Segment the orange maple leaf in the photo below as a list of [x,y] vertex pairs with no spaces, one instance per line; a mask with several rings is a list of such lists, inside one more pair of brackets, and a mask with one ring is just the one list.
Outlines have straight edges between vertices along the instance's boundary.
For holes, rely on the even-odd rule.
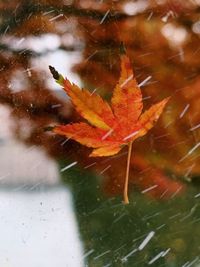
[[128,145],[128,152],[126,173],[124,189],[124,203],[129,203],[128,196],[128,186],[129,170],[132,146],[133,141],[138,138],[145,135],[153,126],[160,116],[169,98],[167,98],[156,104],[142,114],[143,104],[141,91],[134,76],[129,58],[124,53],[121,57],[121,73],[119,81],[114,90],[110,105],[98,95],[95,93],[91,93],[85,89],[80,89],[77,85],[73,84],[66,78],[59,74],[54,68],[50,66],[50,71],[55,79],[63,88],[71,99],[72,103],[79,114],[90,123],[90,125],[84,122],[56,126],[52,129],[55,133],[66,136],[88,147],[94,148],[89,157],[106,156],[110,156],[118,153],[124,146]]

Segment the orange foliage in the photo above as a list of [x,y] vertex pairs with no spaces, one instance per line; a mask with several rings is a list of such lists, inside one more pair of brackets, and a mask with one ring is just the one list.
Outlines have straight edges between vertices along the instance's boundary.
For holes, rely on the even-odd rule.
[[111,100],[111,106],[99,96],[95,93],[91,93],[85,89],[81,90],[78,86],[72,84],[66,79],[60,82],[64,89],[68,94],[78,113],[92,125],[98,128],[94,128],[86,123],[80,123],[57,126],[53,129],[54,132],[65,136],[89,147],[96,148],[90,156],[107,156],[117,154],[123,146],[146,134],[153,126],[160,116],[164,107],[168,100],[168,98],[154,105],[148,110],[141,114],[143,107],[141,91],[134,77],[130,62],[127,56],[123,55],[121,58],[121,75],[118,83],[114,90],[112,99]]
[[[132,142],[138,138],[145,135],[153,126],[160,116],[165,106],[169,99],[168,98],[154,105],[142,114],[143,104],[141,91],[134,77],[134,76],[129,59],[126,55],[121,55],[121,75],[119,81],[114,90],[112,99],[111,100],[111,106],[99,96],[95,93],[90,93],[85,89],[81,90],[78,86],[71,84],[67,78],[65,80],[52,66],[50,69],[55,79],[64,87],[76,109],[91,125],[96,126],[95,128],[85,123],[79,123],[57,126],[53,128],[54,132],[65,136],[89,147],[95,148],[90,156],[94,157],[101,156],[109,156],[117,154],[123,146],[128,145],[129,149],[127,164],[127,170],[125,188],[128,187],[129,166],[130,162]],[[128,203],[127,192],[125,192],[125,203]]]
[[[0,102],[9,105],[12,109],[12,115],[16,121],[16,136],[25,143],[43,145],[48,152],[55,157],[59,155],[76,159],[84,165],[90,163],[87,157],[83,157],[86,152],[72,141],[60,146],[64,139],[44,131],[44,127],[50,124],[65,124],[71,121],[79,121],[79,114],[71,112],[71,107],[69,103],[58,98],[48,87],[45,82],[46,74],[41,73],[38,68],[31,69],[31,63],[34,58],[38,58],[43,54],[27,49],[17,50],[17,46],[13,49],[3,43],[4,38],[9,38],[15,35],[25,39],[31,36],[52,33],[56,34],[60,39],[60,46],[56,48],[67,52],[81,48],[76,44],[81,40],[83,49],[83,55],[82,62],[73,69],[79,73],[87,88],[96,88],[98,93],[106,99],[110,99],[111,91],[118,79],[120,70],[118,62],[119,48],[122,40],[125,44],[130,60],[134,65],[135,75],[139,84],[149,77],[148,83],[142,88],[144,109],[148,109],[151,103],[156,103],[169,96],[171,97],[168,107],[151,133],[134,143],[134,150],[130,168],[130,179],[133,184],[143,190],[157,183],[162,183],[161,187],[155,187],[152,192],[156,197],[168,189],[173,194],[178,190],[180,183],[172,181],[165,173],[173,173],[173,179],[180,179],[188,181],[200,174],[199,149],[198,144],[200,140],[200,127],[198,127],[200,121],[199,104],[200,99],[199,60],[199,5],[198,1],[167,0],[135,1],[122,0],[118,1],[93,1],[87,0],[61,1],[43,0],[38,6],[38,1],[29,1],[15,0],[10,3],[0,3],[0,9],[2,20],[0,28],[2,35],[1,58],[0,68],[1,72],[0,81]],[[120,154],[118,158],[112,158],[112,167],[105,172],[104,176],[107,181],[107,192],[119,192],[123,186],[125,159]],[[16,71],[23,73],[28,81],[26,86],[17,92],[13,92],[10,86],[13,77]],[[23,128],[20,123],[23,119],[28,121],[29,135],[23,137]],[[102,170],[101,159],[96,160],[100,163],[93,167],[98,170]],[[155,170],[147,173],[143,172],[145,168]],[[148,4],[141,8],[141,4],[145,2]],[[70,36],[68,41],[66,45],[66,36]],[[160,178],[154,182],[155,177]]]

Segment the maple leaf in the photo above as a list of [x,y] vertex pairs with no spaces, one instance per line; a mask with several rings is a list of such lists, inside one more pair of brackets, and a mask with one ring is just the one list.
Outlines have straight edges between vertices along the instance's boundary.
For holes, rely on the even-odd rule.
[[142,114],[143,104],[141,91],[134,76],[129,58],[124,53],[121,57],[121,73],[119,81],[114,90],[110,105],[98,95],[95,93],[91,93],[85,89],[81,89],[76,85],[72,83],[57,72],[54,68],[50,66],[50,70],[54,78],[64,89],[70,98],[75,108],[80,115],[90,123],[90,124],[83,122],[57,126],[53,128],[54,132],[72,139],[88,147],[95,148],[90,155],[91,157],[104,156],[109,156],[117,154],[124,146],[128,145],[128,152],[126,173],[124,189],[124,203],[129,203],[128,196],[128,183],[131,154],[133,141],[138,138],[145,135],[154,125],[160,116],[169,98],[167,98],[156,104]]

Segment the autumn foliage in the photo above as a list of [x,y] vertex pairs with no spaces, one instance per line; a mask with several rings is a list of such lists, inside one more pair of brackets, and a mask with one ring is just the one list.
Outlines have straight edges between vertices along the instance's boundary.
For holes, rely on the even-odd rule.
[[[156,122],[161,114],[164,107],[168,100],[168,98],[154,105],[142,114],[143,104],[141,91],[135,79],[132,71],[131,64],[127,56],[123,55],[121,58],[121,75],[119,81],[114,90],[111,100],[111,106],[99,96],[95,93],[91,93],[87,90],[78,88],[76,84],[71,84],[69,80],[58,74],[56,70],[51,66],[50,69],[55,78],[57,78],[57,82],[61,84],[69,96],[78,113],[90,123],[90,125],[83,122],[65,125],[57,126],[53,129],[54,132],[65,136],[89,147],[95,148],[90,155],[92,157],[116,155],[125,145],[129,145],[129,150],[127,164],[127,170],[125,192],[125,203],[129,203],[127,195],[128,177],[129,169],[132,145],[133,141],[147,133],[153,126],[154,122]],[[95,128],[91,126],[92,124]]]
[[[168,99],[166,99],[154,105],[148,110],[141,115],[143,107],[141,91],[133,75],[131,64],[127,56],[122,56],[121,61],[121,76],[117,85],[114,90],[112,99],[111,100],[111,106],[99,96],[95,93],[91,93],[85,89],[82,90],[72,83],[66,78],[62,81],[62,85],[69,96],[76,109],[90,124],[83,123],[85,122],[58,126],[54,127],[54,132],[68,137],[68,138],[73,139],[82,144],[89,147],[95,148],[90,156],[109,156],[118,153],[122,147],[132,142],[139,137],[144,135],[153,127],[153,123],[157,121]],[[91,126],[92,124],[95,128]]]
[[[58,96],[55,92],[51,90],[46,82],[49,77],[47,65],[45,73],[33,65],[33,61],[39,59],[46,54],[61,50],[67,53],[74,51],[80,51],[83,56],[81,62],[74,67],[74,71],[79,74],[85,87],[91,89],[90,93],[85,93],[88,101],[88,94],[96,96],[94,90],[105,99],[110,99],[116,84],[120,75],[119,50],[121,42],[125,44],[131,64],[130,72],[134,69],[134,76],[139,84],[149,77],[148,81],[145,85],[141,86],[144,110],[148,110],[152,103],[157,103],[170,96],[170,101],[155,127],[145,136],[134,142],[133,154],[130,165],[130,184],[141,191],[157,184],[155,188],[148,193],[158,198],[164,194],[169,197],[183,188],[182,182],[190,182],[200,174],[199,153],[199,127],[200,117],[199,113],[200,91],[199,66],[199,1],[182,1],[176,0],[156,1],[134,1],[92,1],[88,0],[80,1],[48,1],[27,1],[15,0],[8,3],[1,2],[0,9],[2,17],[0,28],[1,33],[0,94],[0,102],[9,107],[15,126],[12,130],[18,139],[28,144],[36,144],[44,147],[49,154],[57,159],[60,155],[65,158],[76,159],[83,168],[91,163],[91,158],[86,157],[88,150],[70,140],[62,145],[66,139],[43,130],[48,125],[65,125],[73,122],[80,123],[80,118],[68,101]],[[124,166],[126,166],[126,155],[122,153],[109,159],[110,168],[102,175],[105,179],[104,188],[109,194],[121,193],[124,185]],[[121,136],[118,141],[120,146],[113,146],[117,151],[127,136],[137,130],[141,126],[135,125],[137,115],[131,116],[133,124],[129,124],[112,133],[102,140],[103,133],[108,133],[113,127],[113,116],[104,116],[104,126],[99,128],[99,119],[102,113],[95,112],[95,121],[92,125],[93,132],[97,127],[102,134],[95,137],[102,142],[95,149],[99,149],[116,133]],[[21,47],[25,39],[30,37],[41,38],[47,34],[55,34],[59,39],[59,43],[54,50],[47,50],[40,52],[29,47]],[[108,162],[101,158],[96,160],[97,164],[91,168],[98,172],[108,166]],[[13,80],[16,76],[20,85],[18,90],[13,90]],[[125,123],[124,114],[119,110],[118,122]],[[105,106],[107,114],[112,114],[108,105]],[[12,38],[16,38],[14,47],[10,45]],[[72,84],[66,81],[66,91]],[[121,103],[116,100],[114,105],[119,106],[125,102]],[[24,122],[26,126],[26,136],[24,132]],[[70,126],[73,133],[74,128],[79,126]],[[87,112],[83,117],[89,119]],[[75,92],[76,86],[72,85]]]

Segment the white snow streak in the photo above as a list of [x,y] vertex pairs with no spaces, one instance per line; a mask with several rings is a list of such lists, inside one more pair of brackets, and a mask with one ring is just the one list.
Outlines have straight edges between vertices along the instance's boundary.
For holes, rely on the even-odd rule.
[[157,187],[159,185],[154,185],[142,191],[141,193],[145,193]]
[[101,139],[101,140],[105,140],[107,137],[111,135],[114,130],[112,129],[110,129]]
[[125,141],[130,138],[134,136],[139,133],[139,129],[138,131],[135,131],[129,135],[124,138],[123,141]]
[[54,17],[49,20],[51,22],[63,16],[63,14],[60,14]]
[[121,84],[121,88],[125,86],[133,77],[133,74],[131,75]]
[[102,174],[112,166],[110,165],[109,165],[101,171],[100,174]]
[[161,257],[164,257],[170,250],[170,249],[169,247],[166,251],[162,251],[153,258],[148,262],[148,265],[150,265],[154,263],[156,261]]
[[92,254],[94,251],[94,249],[92,249],[90,250],[84,254],[83,258],[85,258]]
[[138,248],[139,252],[140,251],[145,247],[155,234],[155,232],[153,231],[151,231],[142,242]]
[[189,156],[200,146],[200,142],[198,143],[194,146],[194,147],[190,149],[188,153],[182,158],[178,161],[181,162]]
[[190,105],[191,104],[187,104],[181,113],[179,117],[180,118],[182,118],[184,116],[188,109]]
[[145,85],[152,77],[153,76],[148,76],[146,79],[141,82],[138,86],[141,87]]
[[134,253],[138,251],[138,249],[133,249],[132,251],[127,254],[127,255],[122,258],[122,262],[126,262],[128,258],[129,257],[134,254]]
[[68,169],[72,167],[78,163],[76,160],[75,162],[73,162],[60,170],[60,172],[63,172]]
[[196,125],[189,129],[191,131],[193,131],[199,128],[200,127],[200,123]]
[[100,22],[101,25],[105,20],[110,11],[111,10],[107,10],[107,11]]

